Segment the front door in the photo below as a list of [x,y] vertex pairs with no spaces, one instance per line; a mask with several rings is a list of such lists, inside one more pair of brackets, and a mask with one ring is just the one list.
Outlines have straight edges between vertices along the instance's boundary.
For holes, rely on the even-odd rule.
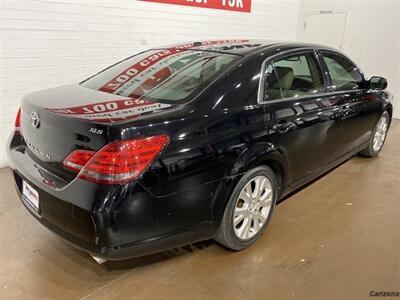
[[322,51],[323,60],[330,76],[330,86],[329,88],[332,93],[331,99],[340,106],[338,140],[335,149],[335,156],[340,157],[350,153],[369,140],[371,132],[379,117],[379,104],[374,93],[365,89],[366,85],[365,81],[361,73],[355,65],[342,55],[328,51]]

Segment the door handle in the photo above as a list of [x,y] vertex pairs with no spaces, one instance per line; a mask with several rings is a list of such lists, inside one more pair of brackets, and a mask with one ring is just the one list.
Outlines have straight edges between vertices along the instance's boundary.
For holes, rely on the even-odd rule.
[[351,105],[349,104],[344,104],[341,108],[341,109],[340,113],[341,117],[345,117],[349,114],[350,114],[352,110],[353,110]]
[[273,130],[281,134],[286,133],[292,131],[294,131],[297,126],[296,125],[294,122],[282,122],[273,126]]

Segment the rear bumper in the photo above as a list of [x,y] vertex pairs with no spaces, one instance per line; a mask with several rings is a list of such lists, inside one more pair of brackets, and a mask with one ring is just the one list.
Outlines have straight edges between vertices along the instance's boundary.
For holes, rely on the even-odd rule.
[[[122,260],[145,255],[175,248],[184,245],[209,238],[212,227],[211,222],[205,222],[180,230],[159,235],[155,231],[153,236],[143,240],[127,239],[125,243],[117,244],[107,243],[109,244],[100,243],[100,237],[111,241],[116,239],[120,240],[118,232],[113,232],[112,227],[103,229],[97,228],[92,215],[89,211],[83,210],[77,207],[66,204],[60,204],[60,199],[55,198],[47,195],[46,200],[46,206],[40,205],[40,213],[35,210],[21,195],[21,187],[23,178],[14,170],[14,176],[17,192],[23,205],[40,223],[59,236],[72,246],[78,249],[100,258],[107,260]],[[40,199],[41,203],[46,194],[43,190],[39,190]],[[68,212],[74,211],[74,214]],[[55,209],[56,205],[59,209]]]
[[[88,252],[97,252],[94,245],[95,227],[90,212],[75,206],[75,208],[69,203],[56,198],[45,191],[40,189],[26,178],[21,175],[18,171],[14,169],[13,173],[16,190],[21,201],[25,208],[41,223],[49,229],[79,248]],[[23,180],[27,182],[37,190],[39,194],[40,204],[40,210],[36,211],[24,198],[22,195],[22,182]]]
[[[8,152],[12,167],[16,187],[19,197],[26,208],[39,222],[74,246],[91,254],[107,260],[117,260],[131,258],[165,250],[202,240],[210,238],[215,230],[212,220],[213,191],[215,190],[215,183],[206,184],[183,192],[161,197],[155,197],[143,188],[138,182],[125,185],[114,186],[100,185],[75,179],[59,190],[44,183],[57,180],[56,176],[48,173],[32,160],[23,145],[15,145],[12,138],[9,143]],[[24,180],[39,193],[39,211],[35,210],[22,196],[22,184]]]

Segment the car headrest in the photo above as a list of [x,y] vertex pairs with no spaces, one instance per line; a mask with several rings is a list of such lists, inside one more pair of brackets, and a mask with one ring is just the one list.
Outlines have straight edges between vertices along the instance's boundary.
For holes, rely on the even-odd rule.
[[284,67],[276,66],[275,69],[277,73],[281,87],[284,90],[290,90],[292,86],[294,78],[294,72],[292,68],[288,67]]

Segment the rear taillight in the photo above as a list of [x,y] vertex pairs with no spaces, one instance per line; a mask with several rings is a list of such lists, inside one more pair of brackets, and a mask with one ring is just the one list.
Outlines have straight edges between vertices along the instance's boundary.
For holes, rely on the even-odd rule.
[[15,123],[15,130],[20,130],[21,124],[21,108],[19,108],[16,116]]
[[77,173],[82,169],[95,154],[96,153],[95,151],[83,150],[76,150],[72,152],[64,159],[63,163],[63,167]]
[[64,159],[63,164],[64,168],[68,169],[75,172],[79,172],[78,177],[93,182],[105,184],[122,184],[130,182],[134,180],[143,173],[169,141],[168,136],[160,135],[145,138],[112,142],[102,148],[97,152],[85,150],[76,150],[72,152]]

